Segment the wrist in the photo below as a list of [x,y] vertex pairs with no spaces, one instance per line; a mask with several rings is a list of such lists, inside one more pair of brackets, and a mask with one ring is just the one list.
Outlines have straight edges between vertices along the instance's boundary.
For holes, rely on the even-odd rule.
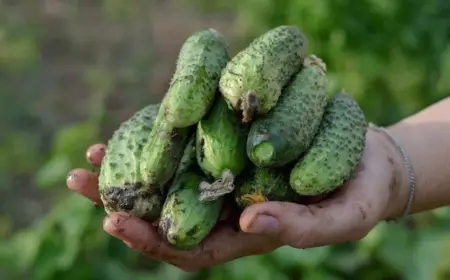
[[388,189],[389,193],[389,199],[387,203],[385,211],[382,215],[381,220],[391,220],[396,219],[402,216],[408,204],[408,201],[411,193],[410,184],[410,180],[407,167],[406,166],[405,160],[398,148],[395,144],[385,132],[373,130],[376,134],[382,147],[385,151],[391,166],[391,181]]

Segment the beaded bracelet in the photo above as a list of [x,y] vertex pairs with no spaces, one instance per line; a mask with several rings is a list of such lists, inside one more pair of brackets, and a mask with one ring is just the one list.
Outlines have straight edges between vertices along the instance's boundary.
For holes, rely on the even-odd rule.
[[402,157],[409,176],[409,182],[410,192],[407,204],[402,216],[403,217],[407,217],[410,213],[415,194],[416,182],[416,178],[414,170],[411,161],[402,147],[396,140],[388,131],[388,130],[382,127],[379,127],[372,123],[369,123],[369,127],[377,131],[379,131],[385,134],[395,146],[400,153]]

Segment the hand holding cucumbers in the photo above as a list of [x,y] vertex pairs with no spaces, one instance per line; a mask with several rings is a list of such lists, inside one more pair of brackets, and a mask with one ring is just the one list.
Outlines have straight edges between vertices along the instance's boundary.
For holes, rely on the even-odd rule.
[[98,144],[88,150],[88,160],[100,169],[99,173],[79,169],[71,171],[67,181],[69,188],[103,206],[108,215],[103,226],[107,232],[125,241],[127,245],[153,258],[174,264],[185,270],[197,269],[225,262],[243,256],[269,252],[284,245],[302,248],[361,239],[383,216],[383,209],[390,198],[389,185],[393,176],[392,167],[385,161],[387,152],[381,138],[368,131],[364,113],[354,98],[343,90],[332,95],[328,93],[325,62],[316,55],[308,53],[307,37],[296,26],[279,26],[258,37],[246,48],[233,57],[228,54],[228,43],[218,31],[211,29],[201,30],[189,36],[180,51],[176,69],[169,88],[161,103],[148,105],[125,121],[110,138],[106,146]]

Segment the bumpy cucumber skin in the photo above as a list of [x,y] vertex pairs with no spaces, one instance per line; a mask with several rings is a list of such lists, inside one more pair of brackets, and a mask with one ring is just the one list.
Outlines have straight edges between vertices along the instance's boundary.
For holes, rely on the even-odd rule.
[[361,159],[365,146],[365,138],[368,125],[364,113],[356,101],[343,90],[336,94],[328,103],[319,129],[310,147],[303,157],[299,160],[291,171],[290,178],[290,185],[299,195],[316,195],[329,193],[344,183],[352,174]]
[[[309,55],[304,61],[303,69],[297,74],[289,85],[285,88],[276,105],[270,112],[254,121],[251,127],[247,141],[247,155],[256,166],[265,167],[282,166],[299,158],[302,153],[306,151],[318,129],[328,100],[326,70],[326,65],[321,59],[314,55]],[[266,151],[262,151],[263,154],[258,153],[258,148],[264,145],[271,146],[270,154]]]
[[219,89],[227,102],[235,111],[242,112],[242,122],[251,122],[255,116],[264,115],[275,106],[284,86],[288,83],[291,78],[301,67],[303,60],[307,54],[308,50],[308,42],[306,37],[297,27],[284,25],[274,28],[263,34],[252,41],[248,46],[233,57],[227,64],[223,70],[219,83]]
[[196,166],[198,170],[200,169],[197,164],[196,157],[196,145],[195,147],[196,132],[194,128],[189,138],[186,145],[181,158],[178,165],[177,169],[176,169],[174,177],[176,177],[195,166]]
[[196,155],[198,164],[205,173],[217,179],[221,179],[223,171],[228,170],[236,177],[248,164],[249,162],[246,152],[245,147],[249,126],[241,123],[234,112],[228,106],[224,99],[220,96],[216,100],[213,106],[209,112],[197,125],[196,148]]
[[119,211],[132,213],[138,217],[151,222],[155,220],[159,215],[164,201],[164,195],[160,191],[144,183],[143,177],[139,167],[142,160],[142,152],[144,145],[148,142],[148,137],[152,130],[154,122],[160,108],[160,104],[151,104],[138,111],[126,121],[120,125],[108,142],[99,175],[99,192],[106,212],[109,213]]
[[201,181],[207,180],[200,172],[194,172],[189,170],[179,175],[174,181],[170,189],[163,207],[159,224],[158,231],[161,237],[168,243],[177,249],[186,250],[190,249],[198,245],[209,233],[218,221],[223,204],[223,198],[219,198],[211,202],[202,202],[198,200],[199,192],[198,187]]
[[236,204],[242,209],[259,202],[273,201],[290,202],[300,202],[300,197],[297,193],[293,191],[289,184],[289,172],[280,168],[264,168],[254,167],[249,174],[242,176],[237,179],[235,197]]
[[146,144],[142,150],[140,169],[144,183],[153,188],[160,188],[164,192],[165,185],[171,180],[175,173],[180,161],[189,138],[193,127],[181,128],[175,128],[164,118],[161,110],[160,110]]
[[221,72],[229,59],[228,48],[228,44],[224,36],[214,29],[207,29],[196,32],[188,37],[181,48],[178,58],[174,75],[173,76],[167,93],[162,102],[162,106],[165,112],[165,117],[175,128],[182,128],[190,126],[198,122],[209,110],[214,100],[218,87]]

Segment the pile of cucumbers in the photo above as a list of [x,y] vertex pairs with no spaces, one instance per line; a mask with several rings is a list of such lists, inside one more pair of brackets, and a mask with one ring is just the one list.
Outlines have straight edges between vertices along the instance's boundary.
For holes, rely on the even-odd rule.
[[363,154],[367,124],[363,111],[355,100],[343,90],[333,94],[328,93],[326,65],[317,55],[309,54],[307,37],[295,26],[282,25],[272,29],[253,40],[249,45],[234,56],[230,57],[226,38],[214,29],[199,30],[188,37],[181,48],[174,73],[167,92],[160,103],[147,105],[121,124],[109,140],[99,175],[100,193],[106,212],[125,211],[149,222],[158,222],[158,231],[162,238],[177,249],[189,249],[199,244],[217,223],[226,197],[233,197],[240,208],[264,201],[281,201],[298,202],[301,197],[327,194],[342,185],[353,173]]

